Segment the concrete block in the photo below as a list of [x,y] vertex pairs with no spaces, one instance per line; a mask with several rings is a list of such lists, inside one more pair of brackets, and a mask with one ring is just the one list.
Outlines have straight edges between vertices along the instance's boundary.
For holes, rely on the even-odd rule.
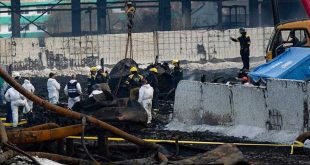
[[202,97],[203,90],[202,89],[202,83],[193,81],[181,81],[178,85],[175,96],[174,113],[174,118],[181,122],[187,123],[190,124],[199,124],[201,121],[201,114],[203,102]]
[[202,98],[203,102],[203,108],[202,119],[204,123],[211,125],[228,125],[232,124],[233,118],[233,110],[231,105],[232,101],[232,94],[229,86],[221,84],[217,84],[207,83],[202,86],[203,92]]
[[268,114],[266,102],[266,89],[261,88],[257,87],[250,87],[238,85],[239,86],[233,86],[232,89],[233,101],[234,119],[235,125],[244,125],[258,127],[262,128],[266,128],[266,123],[268,120],[267,114]]
[[269,117],[269,121],[271,129],[290,130],[303,131],[304,125],[304,111],[306,107],[304,106],[306,101],[305,97],[306,95],[306,83],[301,81],[283,80],[267,80],[267,108]]

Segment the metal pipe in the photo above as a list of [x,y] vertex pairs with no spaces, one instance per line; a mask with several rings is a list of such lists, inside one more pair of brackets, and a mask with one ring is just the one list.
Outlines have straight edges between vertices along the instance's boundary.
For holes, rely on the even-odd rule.
[[37,156],[41,158],[44,158],[54,161],[66,164],[85,164],[94,165],[98,165],[98,163],[97,162],[85,160],[71,157],[69,157],[61,155],[49,153],[39,152],[27,152],[28,154],[33,156]]
[[59,128],[60,126],[58,124],[54,123],[47,123],[45,124],[39,125],[30,127],[23,129],[17,129],[9,130],[8,132],[24,131],[34,131],[43,130],[50,129]]
[[23,130],[15,132],[7,132],[9,141],[10,142],[14,144],[23,144],[36,143],[46,141],[56,140],[65,138],[69,136],[76,135],[80,134],[82,131],[82,125],[80,124],[76,125],[69,126],[52,129],[45,130],[29,131],[23,131]]
[[49,110],[59,114],[59,115],[79,120],[81,120],[83,116],[85,116],[87,121],[95,125],[113,133],[118,136],[123,138],[135,144],[148,148],[158,149],[159,145],[152,143],[146,142],[143,140],[137,137],[132,135],[102,121],[98,120],[98,119],[91,116],[87,116],[83,114],[73,111],[71,111],[62,107],[49,103],[47,100],[44,100],[39,97],[35,95],[34,95],[25,89],[12,78],[6,71],[1,68],[0,69],[0,76],[9,84],[15,89],[27,98],[32,101],[36,104],[41,106]]

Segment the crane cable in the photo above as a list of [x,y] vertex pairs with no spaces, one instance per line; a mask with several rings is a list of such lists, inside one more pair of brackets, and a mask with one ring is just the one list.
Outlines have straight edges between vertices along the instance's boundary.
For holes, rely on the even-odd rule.
[[127,59],[128,53],[129,50],[129,58],[133,60],[133,56],[132,39],[132,30],[134,25],[133,20],[135,14],[135,10],[136,10],[134,6],[135,6],[133,1],[129,0],[129,1],[127,0],[125,3],[125,11],[127,15],[127,21],[128,35],[126,45],[125,59],[126,57]]
[[[134,6],[135,6],[133,1],[129,0],[126,0],[125,5],[125,12],[127,16],[127,21],[128,35],[126,45],[125,55],[125,59],[127,58],[128,54],[128,50],[129,50],[130,68],[134,65],[133,58],[132,39],[132,30],[134,25],[133,20],[135,14],[135,10],[136,10]],[[117,96],[120,85],[122,81],[122,77],[120,77],[117,84],[114,94],[113,94],[115,98]],[[130,3],[132,4],[129,4]]]

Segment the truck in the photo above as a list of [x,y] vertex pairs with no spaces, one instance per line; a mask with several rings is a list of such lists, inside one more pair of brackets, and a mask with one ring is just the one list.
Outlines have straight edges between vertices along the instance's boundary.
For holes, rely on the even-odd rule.
[[[273,59],[278,56],[285,51],[285,49],[289,48],[290,47],[309,47],[310,45],[310,41],[309,37],[310,31],[310,20],[301,20],[292,22],[278,23],[280,22],[278,9],[278,0],[272,0],[273,12],[273,18],[276,26],[274,31],[269,41],[266,51],[266,55],[265,57],[267,62]],[[301,0],[301,4],[303,5],[306,12],[309,17],[310,17],[310,0]]]
[[301,20],[299,21],[289,22],[278,24],[275,29],[268,44],[265,57],[267,61],[269,61],[278,56],[285,51],[285,49],[289,48],[290,47],[310,47],[310,20]]

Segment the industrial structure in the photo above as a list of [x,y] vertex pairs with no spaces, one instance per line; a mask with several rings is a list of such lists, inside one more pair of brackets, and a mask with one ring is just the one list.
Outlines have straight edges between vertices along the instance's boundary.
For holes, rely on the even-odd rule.
[[[40,33],[45,32],[45,36],[76,36],[88,34],[100,34],[126,32],[126,29],[116,30],[126,26],[121,22],[125,20],[125,15],[122,11],[126,1],[106,0],[76,0],[72,1],[68,0],[4,0],[0,2],[0,15],[1,37],[9,37],[11,32],[13,37],[37,37],[34,33]],[[269,16],[272,14],[271,1],[261,0],[138,0],[134,3],[141,14],[137,16],[136,20],[137,24],[134,32],[166,31],[173,30],[210,29],[223,29],[241,27],[247,27],[268,26],[272,25],[272,21]],[[296,12],[289,14],[284,11],[289,8],[294,7],[294,11],[303,11],[302,6],[298,0],[279,0],[279,11],[281,14],[281,20],[290,20],[296,18],[306,17],[304,12]],[[149,26],[147,27],[143,26],[146,22]],[[138,27],[140,22],[141,28]]]

